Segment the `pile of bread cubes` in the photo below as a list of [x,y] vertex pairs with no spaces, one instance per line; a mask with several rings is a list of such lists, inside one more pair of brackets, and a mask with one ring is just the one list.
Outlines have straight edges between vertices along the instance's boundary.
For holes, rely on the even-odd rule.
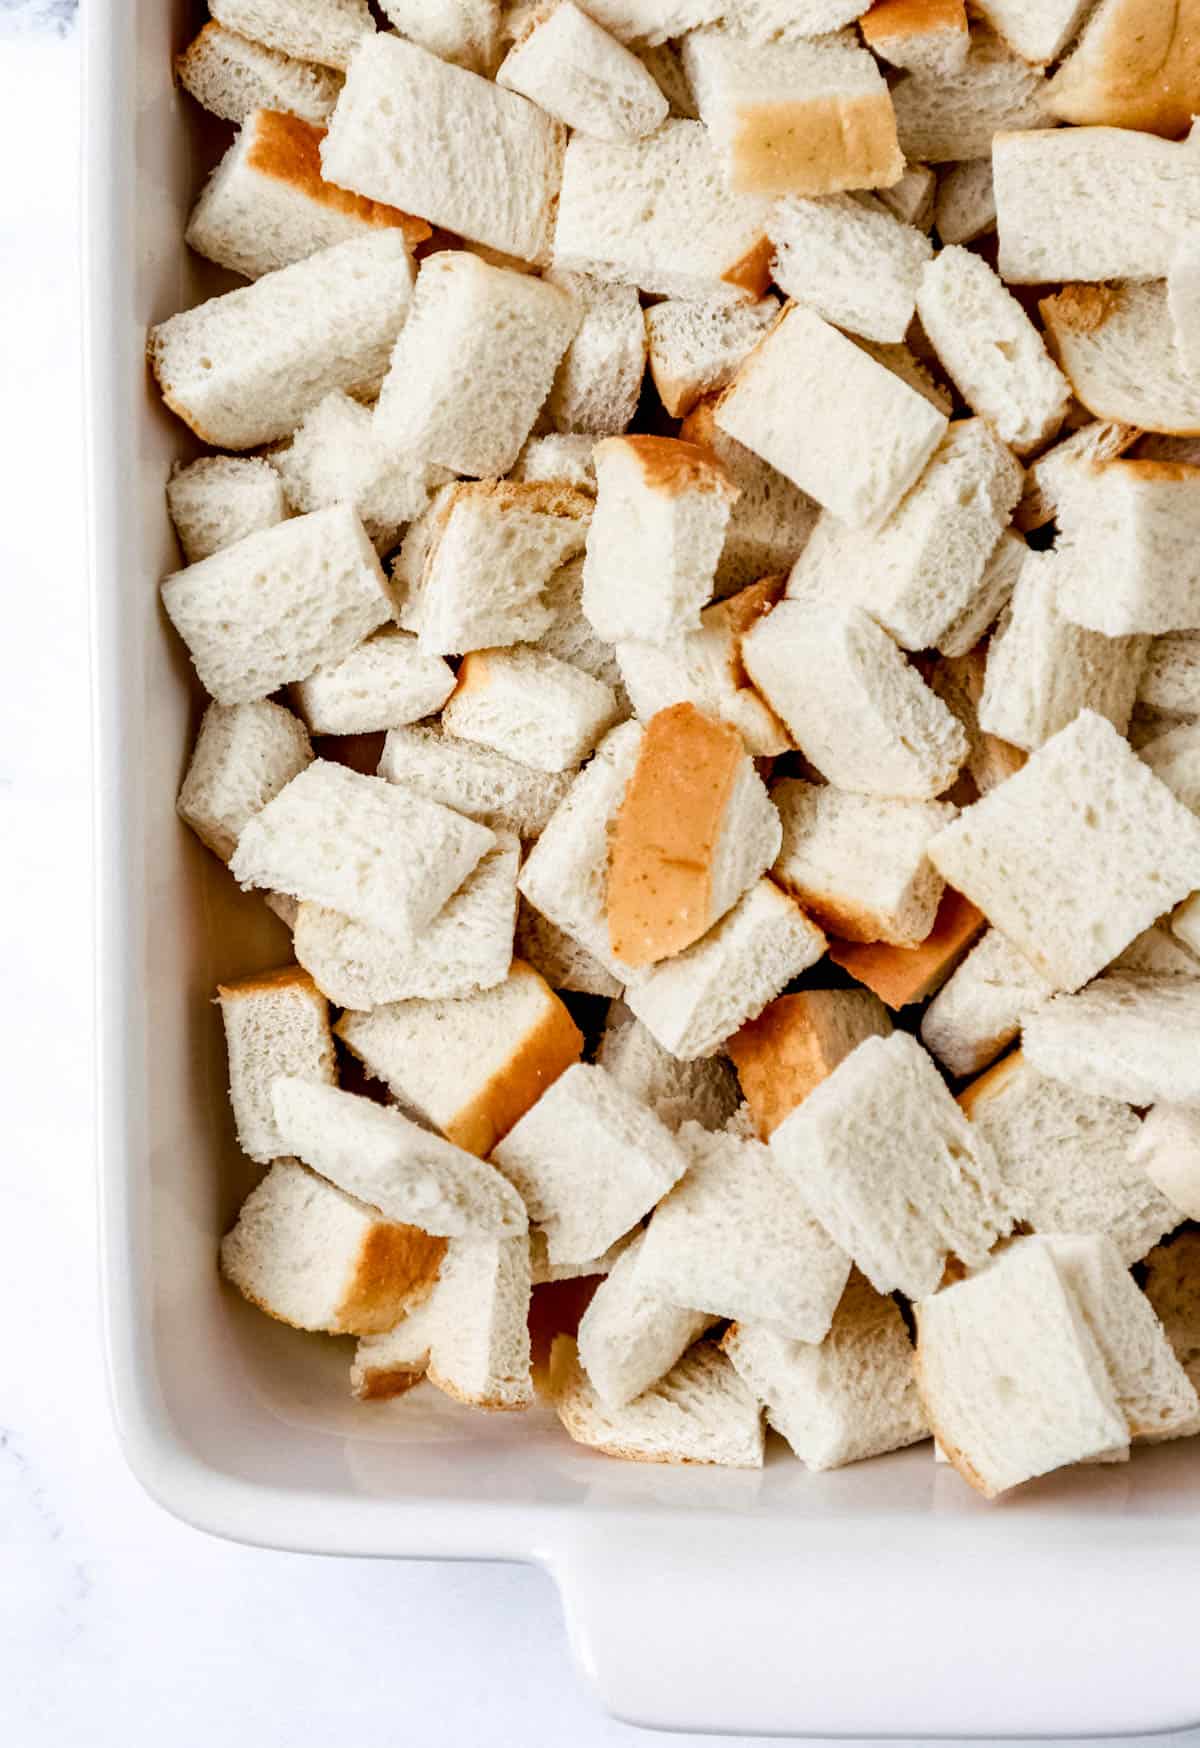
[[988,1497],[1056,1469],[1200,1431],[1200,1038],[1200,132],[1200,0],[674,0],[211,0],[212,18],[177,63],[184,88],[238,130],[190,215],[188,244],[245,282],[151,329],[148,358],[167,404],[213,452],[176,469],[167,494],[185,561],[161,596],[210,699],[178,803],[184,821],[290,926],[295,963],[220,988],[239,1143],[266,1170],[220,1249],[225,1277],[267,1314],[303,1329],[358,1337],[350,1385],[366,1405],[426,1383],[480,1410],[550,1405],[580,1445],[639,1460],[760,1466],[767,1423],[815,1471],[925,1441]]

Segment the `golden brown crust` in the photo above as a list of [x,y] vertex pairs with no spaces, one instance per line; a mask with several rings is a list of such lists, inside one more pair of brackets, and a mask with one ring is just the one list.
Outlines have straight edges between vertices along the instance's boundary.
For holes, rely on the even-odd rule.
[[1023,1052],[1018,1048],[993,1065],[968,1084],[957,1096],[957,1100],[966,1115],[973,1118],[978,1107],[998,1095],[1024,1064]]
[[859,20],[860,31],[869,47],[880,46],[885,50],[889,44],[901,38],[926,36],[939,31],[943,31],[966,35],[968,27],[964,0],[877,0]]
[[446,1250],[446,1239],[432,1236],[415,1227],[380,1220],[369,1229],[361,1247],[354,1274],[334,1317],[339,1332],[360,1335],[385,1333],[394,1328],[401,1317],[427,1299],[437,1279]]
[[886,86],[878,91],[852,97],[833,96],[809,99],[763,100],[747,104],[738,118],[732,146],[732,185],[737,192],[818,196],[850,189],[889,186],[902,177],[906,163],[898,145],[894,107]]
[[292,987],[325,1005],[326,999],[311,976],[303,967],[293,964],[272,971],[258,973],[232,983],[217,985],[217,997],[221,1002],[252,998],[259,995],[275,993]]
[[528,1409],[533,1403],[534,1395],[531,1379],[525,1393],[519,1398],[514,1400],[497,1395],[479,1396],[467,1394],[437,1371],[431,1363],[426,1373],[429,1382],[449,1397],[463,1405],[492,1412],[519,1412]]
[[431,228],[427,222],[383,203],[376,202],[325,181],[321,173],[320,146],[327,131],[290,113],[262,110],[247,122],[247,129],[253,129],[245,157],[245,168],[284,183],[310,200],[354,218],[369,227],[400,228],[411,248],[431,235]]
[[613,955],[630,966],[650,965],[675,955],[700,938],[711,924],[713,862],[726,824],[726,812],[738,773],[746,754],[738,731],[705,716],[687,701],[658,712],[645,726],[636,765],[611,831],[607,901],[608,930]]
[[1102,328],[1122,306],[1123,300],[1119,288],[1102,284],[1073,284],[1066,284],[1060,292],[1039,301],[1039,311],[1051,340],[1062,334],[1093,334]]
[[986,917],[960,893],[946,887],[933,929],[924,942],[914,947],[899,947],[883,943],[867,944],[830,940],[829,958],[879,997],[890,1009],[897,1010],[931,996],[950,975],[986,926]]
[[933,1414],[923,1370],[920,1347],[920,1305],[915,1305],[914,1310],[918,1333],[918,1340],[913,1359],[913,1376],[931,1433],[949,1462],[963,1479],[975,1490],[990,1500],[997,1496],[997,1491],[988,1484],[978,1470],[948,1436]]
[[721,276],[724,282],[750,293],[757,299],[763,296],[771,283],[774,249],[769,237],[765,235],[750,250],[729,266]]
[[521,1038],[502,1069],[498,1070],[455,1115],[444,1131],[450,1141],[483,1159],[563,1072],[581,1057],[585,1040],[564,1004],[535,969],[519,959],[514,961],[509,976],[536,981],[543,993],[544,1008],[535,1025]]
[[426,1375],[426,1367],[412,1369],[393,1367],[364,1367],[361,1373],[361,1383],[356,1385],[354,1393],[360,1401],[379,1401],[392,1399],[407,1392],[423,1381]]
[[[715,420],[715,411],[725,391],[715,391],[699,399],[680,424],[679,439],[706,448],[711,447],[718,430]],[[760,340],[752,350],[756,350]]]
[[888,932],[888,922],[884,916],[837,893],[828,892],[800,881],[790,881],[777,869],[775,879],[825,931],[847,942],[862,943],[883,943],[910,948],[921,943],[896,937]]
[[1200,467],[1189,463],[1152,459],[1121,459],[1093,464],[1094,471],[1105,473],[1115,470],[1140,480],[1187,484],[1193,484],[1200,480]]
[[1078,124],[1116,126],[1174,137],[1188,133],[1193,115],[1200,113],[1200,0],[1115,0],[1085,35],[1080,47],[1063,65],[1047,87],[1047,108],[1058,119]]
[[451,700],[458,699],[475,690],[486,689],[490,676],[490,656],[497,652],[485,650],[476,650],[468,653],[463,659],[459,670],[457,683]]
[[782,597],[788,579],[786,573],[765,577],[706,609],[703,616],[707,622],[716,621],[725,625],[740,647],[740,641],[760,619],[766,616]]
[[521,481],[500,479],[464,482],[454,485],[446,495],[446,511],[442,526],[455,505],[465,498],[490,500],[502,511],[515,509],[574,520],[588,521],[594,511],[594,500],[590,495],[565,482],[555,480]]
[[835,1068],[855,1041],[843,1036],[847,1050],[835,1047],[835,1035],[824,1023],[824,1011],[840,992],[806,991],[778,997],[754,1020],[742,1027],[724,1046],[737,1071],[741,1089],[752,1114],[760,1137],[765,1141]]
[[732,500],[738,492],[723,465],[712,451],[700,445],[676,438],[639,435],[617,437],[605,440],[597,449],[622,451],[635,459],[647,488],[673,496],[691,492],[718,492]]

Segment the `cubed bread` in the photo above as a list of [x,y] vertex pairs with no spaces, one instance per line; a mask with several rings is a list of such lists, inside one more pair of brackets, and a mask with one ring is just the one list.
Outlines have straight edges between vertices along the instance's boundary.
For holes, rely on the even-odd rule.
[[1200,1110],[1191,1106],[1162,1103],[1148,1111],[1131,1144],[1130,1159],[1181,1214],[1192,1220],[1200,1219]]
[[611,999],[619,997],[623,988],[623,980],[616,977],[595,958],[584,945],[552,922],[525,899],[520,899],[514,944],[517,954],[535,967],[553,988]]
[[[886,519],[918,477],[947,430],[948,418],[918,391],[810,310],[790,304],[769,333],[751,354],[716,406],[715,421],[721,430],[749,448],[850,526],[861,527]],[[795,419],[796,406],[804,405],[805,419]],[[864,428],[872,430],[872,443],[863,443]]]
[[1025,533],[1040,529],[1055,519],[1062,493],[1081,463],[1104,463],[1118,458],[1136,444],[1141,434],[1137,428],[1117,422],[1092,420],[1058,439],[1050,448],[1042,452],[1026,471],[1024,492],[1014,516],[1015,525]]
[[1075,990],[1095,976],[1144,929],[1200,884],[1200,820],[1181,805],[1142,762],[1107,720],[1090,711],[1085,711],[1032,755],[1025,767],[971,807],[931,842],[929,854],[950,884],[970,897],[1036,968],[1064,989]]
[[149,362],[168,406],[205,442],[224,449],[247,450],[291,434],[306,414],[333,389],[368,397],[379,388],[412,299],[414,268],[402,231],[386,229],[346,241],[169,318],[150,328],[147,345]]
[[823,934],[773,882],[764,878],[756,883],[734,909],[692,947],[655,967],[644,979],[627,987],[628,1005],[663,1047],[684,1060],[714,1055],[728,1038],[754,1017],[798,975],[820,959],[827,946]]
[[275,1122],[271,1094],[272,1082],[281,1075],[291,1076],[317,1084],[336,1085],[337,1074],[327,1001],[307,972],[295,965],[218,987],[217,998],[221,1008],[228,1054],[230,1095],[241,1149],[258,1163],[268,1164],[287,1152]]
[[588,434],[550,432],[531,436],[523,446],[517,461],[508,476],[510,480],[524,482],[554,481],[575,488],[594,497],[596,489],[595,471],[592,458],[596,440]]
[[916,1388],[913,1347],[899,1307],[891,1297],[879,1295],[857,1271],[852,1274],[828,1332],[820,1343],[791,1340],[764,1324],[735,1323],[719,1343],[743,1381],[765,1409],[768,1424],[781,1434],[808,1470],[821,1472],[912,1445],[930,1436],[925,1414]]
[[937,174],[929,166],[910,162],[899,181],[890,187],[875,190],[876,198],[901,221],[927,233],[933,227]]
[[751,679],[807,757],[829,782],[859,793],[922,800],[938,796],[951,786],[969,750],[966,733],[945,705],[928,688],[888,635],[863,610],[786,599],[755,625],[742,641],[743,660]]
[[978,0],[977,10],[1016,54],[1034,66],[1044,66],[1059,59],[1074,37],[1093,5],[1094,0]]
[[206,710],[177,803],[180,816],[215,854],[228,861],[247,822],[313,760],[312,746],[304,726],[286,709],[265,699],[254,703],[225,706],[213,704]]
[[684,418],[702,397],[726,387],[743,361],[774,322],[781,306],[773,293],[754,302],[731,303],[726,300],[665,299],[645,310],[650,372],[664,406],[672,418]]
[[571,786],[571,773],[545,773],[484,746],[446,734],[438,726],[422,725],[395,729],[388,734],[378,770],[380,776],[438,802],[498,832],[509,833],[526,840],[537,839]]
[[737,1082],[728,1062],[719,1057],[683,1062],[664,1049],[621,1000],[612,1003],[595,1054],[595,1061],[635,1097],[655,1112],[671,1131],[677,1131],[684,1122],[692,1122],[712,1131],[722,1129],[734,1116],[739,1104]]
[[1071,284],[1038,304],[1048,339],[1077,399],[1097,418],[1127,423],[1140,429],[1186,437],[1200,435],[1200,378],[1192,374],[1177,342],[1165,280],[1138,282],[1126,280],[1112,285]]
[[554,1080],[582,1054],[583,1038],[564,1005],[533,968],[516,960],[504,982],[466,998],[391,1003],[365,1013],[348,1013],[338,1022],[337,1034],[400,1104],[418,1113],[464,1150],[485,1157]]
[[220,1243],[221,1272],[250,1302],[274,1318],[299,1328],[337,1334],[367,1335],[391,1329],[408,1309],[429,1296],[445,1251],[445,1242],[412,1226],[396,1224],[291,1159],[279,1159],[246,1200],[233,1228]]
[[[986,562],[977,586],[961,612],[939,639],[937,647],[942,655],[951,659],[968,657],[978,650],[1013,595],[1027,551],[1027,543],[1010,528],[1002,533]],[[991,784],[987,781],[978,782],[974,774],[980,754],[973,739],[968,755],[968,768],[982,793]],[[970,724],[966,724],[970,739],[973,732]]]
[[1111,969],[1160,976],[1200,977],[1200,960],[1172,931],[1169,918],[1143,932],[1112,963]]
[[953,1076],[976,1074],[996,1058],[1019,1035],[1024,1018],[1056,992],[1056,985],[1034,968],[998,930],[990,929],[978,942],[933,999],[921,1019],[920,1036],[926,1047]]
[[535,14],[525,33],[516,40],[496,74],[497,84],[522,94],[570,128],[600,139],[619,140],[650,135],[667,119],[669,104],[651,75],[636,56],[569,0],[561,0],[552,8]]
[[257,110],[264,109],[293,114],[316,126],[326,122],[337,101],[343,82],[340,74],[328,68],[293,59],[209,21],[174,63],[179,82],[199,104],[220,118],[241,125]]
[[968,53],[959,70],[920,69],[912,72],[895,86],[893,100],[900,148],[906,159],[938,164],[990,157],[996,134],[1043,126],[1046,117],[1044,69],[1031,67],[992,33],[977,28],[971,35]]
[[1130,1154],[1140,1129],[1138,1116],[1125,1102],[1068,1087],[1040,1073],[1024,1051],[1015,1051],[987,1071],[961,1092],[959,1103],[991,1147],[1015,1217],[1040,1234],[1100,1234],[1113,1242],[1127,1267],[1140,1260],[1180,1220],[1180,1214]]
[[876,0],[860,18],[860,28],[865,44],[887,63],[905,70],[942,78],[960,73],[966,62],[970,40],[964,0]]
[[161,598],[169,618],[187,646],[202,683],[219,704],[236,705],[261,700],[286,682],[304,680],[321,665],[339,661],[390,617],[393,608],[374,548],[354,511],[345,505],[336,505],[255,533],[164,579]]
[[787,197],[776,202],[767,225],[774,252],[772,266],[774,279],[784,293],[844,330],[883,342],[902,342],[912,320],[923,268],[934,252],[928,234],[900,220],[872,195],[833,194],[818,198]]
[[1184,1229],[1168,1244],[1158,1246],[1146,1260],[1146,1295],[1161,1321],[1173,1349],[1195,1387],[1200,1390],[1200,1233]]
[[194,564],[254,533],[275,526],[289,515],[289,504],[277,475],[267,459],[207,455],[185,465],[176,465],[167,484],[167,504],[186,564]]
[[292,688],[292,697],[309,728],[315,734],[349,735],[376,732],[415,722],[440,710],[455,688],[455,675],[446,662],[423,652],[416,637],[392,625],[375,634],[338,662],[323,666]]
[[579,765],[618,719],[620,712],[613,688],[533,647],[473,650],[460,666],[457,689],[441,714],[446,733],[483,745],[546,772],[561,772]]
[[790,569],[810,535],[819,509],[810,497],[758,455],[719,428],[715,421],[716,396],[702,398],[680,426],[680,437],[713,450],[738,488],[739,496],[734,502],[716,575],[717,593],[724,596]]
[[598,488],[595,512],[588,531],[583,593],[583,611],[598,634],[609,642],[630,637],[663,644],[700,625],[700,611],[713,593],[715,575],[737,489],[713,453],[677,439],[642,436],[606,438],[594,452]]
[[607,1410],[619,1410],[659,1382],[716,1320],[712,1314],[681,1306],[648,1288],[643,1282],[638,1262],[646,1240],[640,1231],[625,1248],[593,1296],[578,1325],[578,1357],[589,1384]]
[[947,165],[939,176],[935,209],[936,228],[943,244],[964,244],[975,241],[996,228],[997,212],[991,160],[988,158]]
[[1078,465],[1064,476],[1057,507],[1059,538],[1054,552],[1061,560],[1058,606],[1067,619],[1117,640],[1131,633],[1164,633],[1191,629],[1200,623],[1200,468],[1174,463],[1119,459],[1100,464]]
[[761,1140],[767,1141],[782,1121],[867,1037],[889,1035],[893,1027],[880,999],[867,990],[803,990],[780,996],[728,1040],[728,1051]]
[[1158,1103],[1200,1104],[1200,978],[1164,977],[1124,972],[1109,974],[1077,992],[1060,994],[1025,1019],[1023,1048],[1032,1066],[1067,1087],[1143,1107]]
[[375,411],[376,432],[391,452],[415,452],[458,473],[479,477],[505,474],[516,460],[552,384],[557,367],[579,325],[581,311],[565,293],[533,276],[491,265],[464,251],[442,251],[423,260],[409,318],[400,334]]
[[883,943],[856,943],[833,938],[829,945],[830,960],[875,994],[893,1012],[929,999],[953,973],[984,930],[987,922],[982,912],[951,887],[945,888],[933,927],[926,939],[916,946],[906,947]]
[[360,41],[376,30],[366,0],[213,0],[209,10],[218,25],[291,57],[344,70]]
[[490,74],[500,59],[506,9],[501,0],[381,0],[381,10],[401,35],[419,44],[441,58],[478,73]]
[[534,1286],[608,1276],[624,1252],[640,1233],[640,1226],[599,1256],[580,1262],[554,1264],[549,1261],[545,1233],[539,1228],[533,1227],[529,1234],[532,1281]]
[[1047,94],[1047,111],[1060,120],[1082,125],[1103,125],[1176,137],[1186,132],[1200,109],[1200,65],[1195,52],[1195,34],[1200,19],[1195,0],[1182,0],[1168,8],[1147,5],[1144,0],[1102,0],[1093,10],[1077,45],[1050,82]]
[[637,411],[647,359],[646,321],[635,286],[604,281],[587,274],[550,270],[544,278],[572,298],[582,313],[580,323],[559,365],[543,414],[558,432],[598,436],[618,435],[630,425]]
[[[996,1240],[1011,1229],[1012,1214],[991,1150],[958,1109],[930,1057],[910,1035],[897,1032],[886,1038],[868,1037],[823,1080],[773,1133],[770,1145],[778,1165],[791,1177],[827,1231],[881,1293],[899,1290],[916,1300],[936,1291],[950,1255],[973,1267],[982,1265]],[[896,1134],[904,1135],[904,1148],[897,1152]]]

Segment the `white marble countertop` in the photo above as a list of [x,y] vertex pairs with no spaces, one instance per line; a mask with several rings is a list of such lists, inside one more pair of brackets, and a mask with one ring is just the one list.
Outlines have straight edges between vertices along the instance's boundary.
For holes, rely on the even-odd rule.
[[215,1738],[275,1748],[334,1742],[381,1748],[406,1740],[533,1747],[647,1741],[643,1733],[600,1717],[571,1666],[554,1586],[538,1571],[492,1565],[309,1559],[227,1545],[182,1526],[149,1501],[125,1468],[110,1426],[98,1329],[93,1217],[88,671],[79,388],[77,187],[78,119],[74,0],[0,0],[0,322],[5,414],[0,421],[0,567],[7,583],[0,683],[1,968],[8,999],[3,1027],[6,1139],[0,1166],[0,1295],[6,1344],[0,1367],[0,1739],[16,1748],[206,1746]]

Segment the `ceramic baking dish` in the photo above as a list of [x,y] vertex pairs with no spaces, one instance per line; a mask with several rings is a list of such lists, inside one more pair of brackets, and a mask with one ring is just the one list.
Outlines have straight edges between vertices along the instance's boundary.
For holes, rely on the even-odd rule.
[[818,1478],[774,1450],[762,1474],[627,1466],[572,1447],[543,1408],[521,1417],[473,1415],[428,1389],[390,1405],[356,1406],[347,1390],[350,1343],[304,1337],[267,1320],[218,1284],[215,1243],[253,1179],[232,1140],[219,1021],[209,999],[216,981],[288,959],[287,934],[176,821],[172,806],[202,701],[158,606],[156,581],[179,562],[162,501],[169,462],[191,450],[184,430],[157,402],[142,364],[145,327],[213,290],[181,243],[185,210],[219,143],[171,83],[171,57],[198,21],[184,0],[95,0],[85,8],[88,354],[99,900],[100,1172],[107,1343],[116,1418],[129,1461],[148,1491],[177,1516],[216,1534],[279,1548],[359,1555],[496,1558],[544,1563],[560,1583],[576,1657],[609,1709],[636,1722],[696,1729],[863,1736],[1137,1733],[1200,1722],[1200,1451],[1182,1444],[1036,1486],[997,1507],[982,1504],[923,1448]]

